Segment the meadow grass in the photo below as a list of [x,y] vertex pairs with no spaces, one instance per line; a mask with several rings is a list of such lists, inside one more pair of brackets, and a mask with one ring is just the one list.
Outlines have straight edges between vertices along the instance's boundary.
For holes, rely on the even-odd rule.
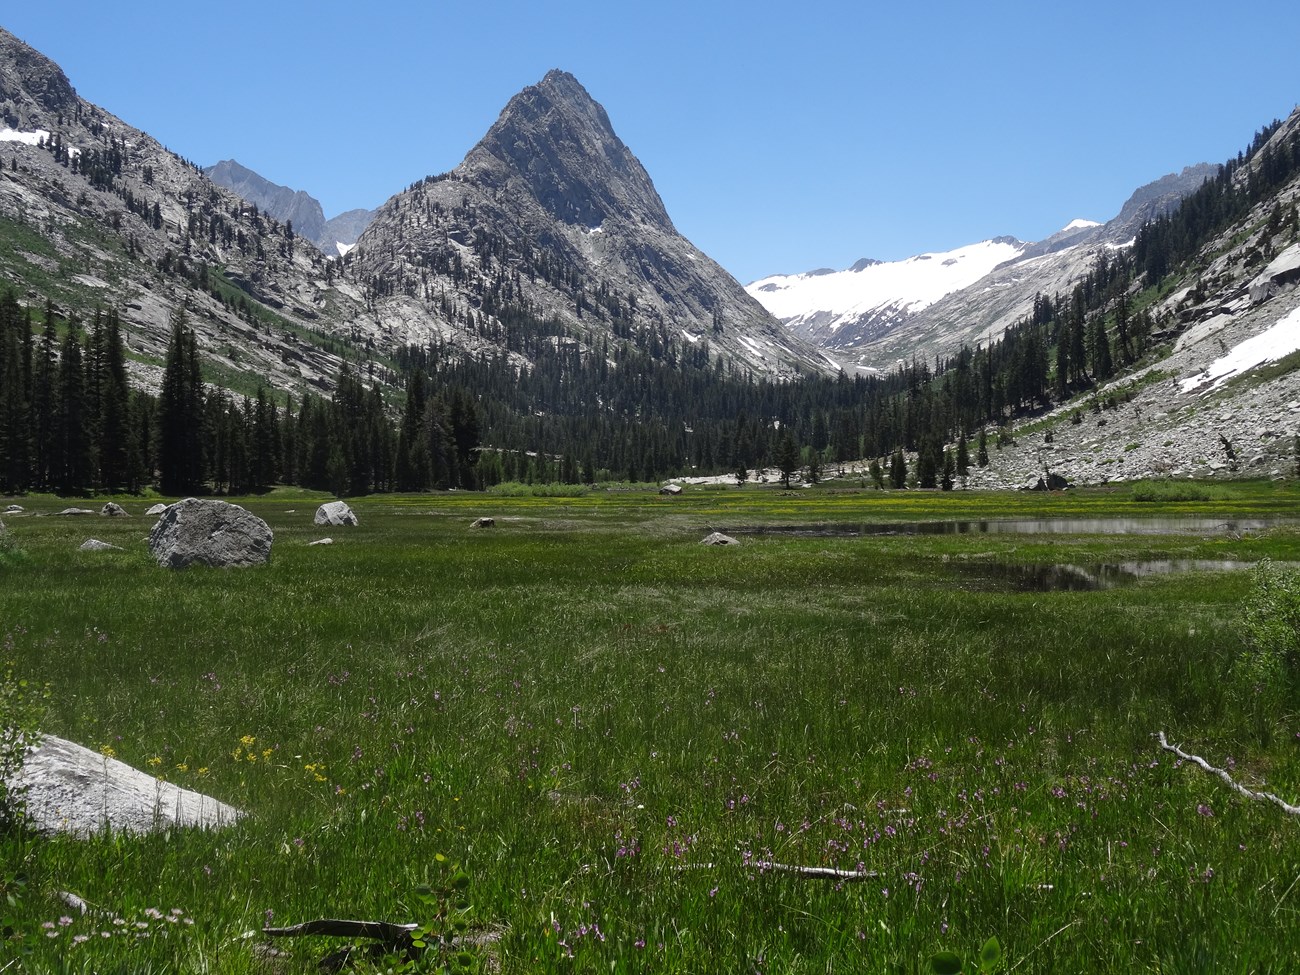
[[[741,547],[700,547],[702,536],[721,526],[1152,514],[1295,515],[1295,486],[1247,483],[1202,501],[1136,501],[1126,487],[1062,495],[689,489],[677,499],[630,492],[547,498],[456,494],[360,499],[358,529],[312,527],[316,496],[290,491],[242,501],[276,529],[272,562],[252,570],[163,572],[143,544],[151,519],[9,518],[10,543],[23,554],[0,563],[2,658],[53,691],[44,728],[248,810],[235,828],[81,840],[0,836],[10,939],[0,944],[27,971],[267,971],[249,931],[323,916],[420,921],[415,887],[437,877],[439,852],[470,871],[476,924],[502,933],[490,951],[503,972],[920,971],[941,947],[971,954],[993,934],[1018,972],[1286,971],[1300,964],[1300,826],[1273,807],[1245,802],[1156,746],[1154,731],[1293,801],[1300,800],[1300,724],[1294,708],[1251,714],[1229,690],[1232,660],[1241,652],[1249,573],[1185,573],[1098,592],[1013,592],[970,566],[1166,559],[1300,560],[1295,527],[1235,535],[746,537]],[[875,871],[864,883],[803,879],[760,866],[767,862]],[[301,940],[275,970],[309,972],[332,944]],[[109,917],[70,917],[55,892],[74,891]],[[76,551],[89,535],[124,546],[119,554]],[[32,510],[59,511],[62,500],[23,500]],[[494,516],[496,528],[470,530],[476,516]]]

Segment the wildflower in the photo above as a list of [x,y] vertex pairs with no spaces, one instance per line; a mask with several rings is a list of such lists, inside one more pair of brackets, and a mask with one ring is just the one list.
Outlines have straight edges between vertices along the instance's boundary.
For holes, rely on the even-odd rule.
[[1213,817],[1214,813],[1211,807],[1204,803],[1198,804],[1197,809],[1198,814],[1203,817]]

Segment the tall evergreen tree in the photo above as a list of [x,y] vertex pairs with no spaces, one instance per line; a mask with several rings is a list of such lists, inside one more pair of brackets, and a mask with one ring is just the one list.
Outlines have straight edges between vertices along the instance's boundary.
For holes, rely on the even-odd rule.
[[159,487],[164,494],[176,495],[199,490],[204,482],[204,447],[205,417],[203,388],[195,334],[189,327],[183,309],[174,314],[159,399],[157,423]]
[[63,494],[87,493],[91,486],[93,467],[93,444],[82,350],[82,335],[78,320],[71,318],[61,346],[57,375],[57,388],[53,435],[54,447],[53,467],[55,487]]

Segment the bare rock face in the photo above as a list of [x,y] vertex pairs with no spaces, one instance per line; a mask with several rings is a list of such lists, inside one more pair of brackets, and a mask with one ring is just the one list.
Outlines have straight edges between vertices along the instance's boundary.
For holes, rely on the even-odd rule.
[[241,567],[264,564],[270,557],[274,534],[265,521],[240,506],[220,501],[188,498],[167,508],[149,534],[149,547],[161,567],[184,568],[194,564],[218,567]]
[[179,826],[214,828],[234,823],[244,813],[211,797],[167,783],[122,762],[63,739],[47,736],[25,756],[22,768],[11,784],[24,792],[28,822],[41,832],[86,836],[109,828],[114,832],[143,833]]
[[314,516],[314,524],[320,526],[324,525],[335,526],[357,526],[358,522],[356,516],[349,506],[344,501],[334,501],[319,506]]

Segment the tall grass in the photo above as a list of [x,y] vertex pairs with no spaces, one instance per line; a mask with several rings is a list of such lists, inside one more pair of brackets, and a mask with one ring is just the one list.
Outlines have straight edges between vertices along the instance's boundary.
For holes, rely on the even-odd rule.
[[[249,930],[329,915],[420,921],[416,886],[435,876],[440,852],[472,873],[476,924],[504,930],[493,951],[503,972],[916,971],[940,947],[969,954],[993,934],[1019,971],[1284,971],[1300,961],[1289,889],[1300,868],[1297,824],[1233,795],[1154,746],[1154,730],[1289,797],[1300,797],[1295,712],[1278,714],[1269,743],[1235,707],[1225,681],[1242,647],[1240,604],[1252,584],[1247,573],[1152,578],[1133,588],[1087,593],[1015,593],[972,583],[960,566],[998,561],[1151,558],[1297,559],[1300,538],[1283,530],[1246,538],[941,536],[826,539],[763,537],[721,550],[697,544],[712,524],[921,517],[958,511],[941,497],[798,496],[732,490],[667,499],[636,495],[549,499],[460,495],[358,502],[361,525],[314,549],[311,506],[278,498],[247,502],[277,530],[271,564],[242,572],[162,572],[144,550],[145,520],[93,522],[94,535],[127,548],[119,554],[75,551],[91,525],[51,518],[10,521],[27,560],[4,568],[3,654],[30,680],[52,684],[46,728],[249,810],[251,816],[227,831],[49,840],[11,833],[0,840],[16,902],[5,947],[29,971],[154,970],[245,972],[260,966]],[[863,882],[812,881],[762,867],[768,861],[875,871]],[[1009,495],[956,500],[988,516],[1051,503]],[[1059,500],[1090,515],[1127,508],[1127,499],[1101,494]],[[282,970],[307,972],[330,947],[303,940]],[[71,918],[54,896],[72,890],[108,914]],[[1254,513],[1290,508],[1267,488],[1237,502]],[[497,528],[469,531],[477,514],[496,515]]]

